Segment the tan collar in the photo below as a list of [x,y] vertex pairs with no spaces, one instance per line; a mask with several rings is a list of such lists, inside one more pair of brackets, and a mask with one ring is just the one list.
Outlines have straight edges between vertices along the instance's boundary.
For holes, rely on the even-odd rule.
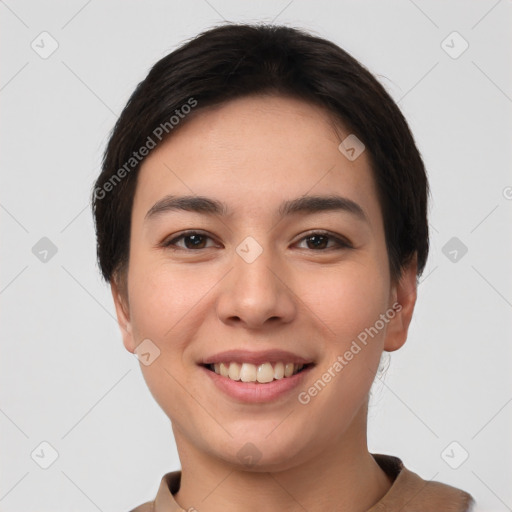
[[[379,466],[383,469],[393,482],[389,490],[368,512],[415,512],[419,510],[423,512],[471,512],[474,502],[473,498],[467,493],[461,490],[439,482],[424,480],[415,473],[405,468],[399,458],[387,455],[377,454],[372,454]],[[175,471],[165,474],[162,479],[156,498],[153,502],[146,502],[130,512],[187,512],[176,503],[173,495],[179,490],[181,475],[181,471]]]
[[388,491],[368,512],[392,512],[396,511],[405,512],[440,512],[471,512],[474,502],[472,496],[464,491],[440,482],[424,480],[415,473],[405,468],[402,462],[399,458],[387,455],[372,454],[379,465],[394,482]]

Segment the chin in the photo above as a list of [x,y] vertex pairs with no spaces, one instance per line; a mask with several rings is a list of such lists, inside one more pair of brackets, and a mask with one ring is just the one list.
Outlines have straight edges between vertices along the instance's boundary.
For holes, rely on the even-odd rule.
[[275,421],[274,426],[266,429],[261,428],[245,430],[230,438],[224,438],[222,443],[217,440],[212,440],[210,446],[215,448],[209,450],[211,454],[239,470],[255,472],[284,471],[306,460],[312,449],[312,440],[308,438],[299,429],[295,436],[289,425],[278,432],[281,427],[275,428]]

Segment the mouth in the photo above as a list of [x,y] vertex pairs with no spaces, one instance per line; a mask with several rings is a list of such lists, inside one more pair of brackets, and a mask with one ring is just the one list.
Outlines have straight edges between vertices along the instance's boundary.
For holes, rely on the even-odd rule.
[[237,349],[225,351],[214,355],[206,356],[198,364],[204,373],[217,390],[239,403],[256,404],[282,403],[290,398],[294,390],[303,385],[307,375],[316,364],[312,358],[306,358],[292,352],[277,349],[261,350],[257,352]]
[[228,379],[234,381],[249,383],[267,384],[272,382],[290,378],[312,367],[314,363],[297,363],[282,361],[271,362],[269,361],[259,364],[255,364],[247,362],[226,361],[206,364],[201,365],[208,370],[220,376]]

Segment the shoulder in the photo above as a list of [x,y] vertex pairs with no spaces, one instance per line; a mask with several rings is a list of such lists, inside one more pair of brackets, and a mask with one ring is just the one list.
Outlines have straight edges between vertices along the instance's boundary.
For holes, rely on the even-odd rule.
[[475,503],[471,495],[465,491],[441,482],[423,479],[418,475],[405,467],[400,459],[388,455],[372,454],[376,461],[387,474],[393,482],[389,490],[377,504],[371,508],[371,512],[382,512],[396,510],[403,512],[411,512],[420,510],[424,512],[437,512],[441,510],[445,512],[471,512]]
[[446,512],[471,512],[475,503],[471,495],[463,490],[437,481],[426,481],[418,477],[421,481],[422,486],[417,499],[429,504],[432,510],[442,510]]
[[180,511],[182,510],[175,501],[173,495],[179,489],[181,477],[181,471],[174,471],[165,474],[161,479],[158,491],[154,500],[146,502],[129,511],[130,512],[155,512]]

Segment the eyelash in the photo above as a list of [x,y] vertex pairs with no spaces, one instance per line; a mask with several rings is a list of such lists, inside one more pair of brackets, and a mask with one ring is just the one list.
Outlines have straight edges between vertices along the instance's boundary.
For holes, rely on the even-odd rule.
[[[303,241],[316,236],[323,236],[336,243],[338,247],[333,247],[321,249],[310,249],[311,251],[320,252],[324,252],[332,250],[344,250],[353,248],[352,244],[326,231],[318,230],[320,231],[313,231],[307,234],[297,242],[303,242]],[[185,247],[180,247],[176,246],[176,242],[182,239],[184,239],[190,236],[197,235],[211,239],[212,237],[199,231],[187,231],[170,240],[162,242],[161,246],[173,250],[184,250],[193,252],[211,248],[211,247],[192,249]]]

